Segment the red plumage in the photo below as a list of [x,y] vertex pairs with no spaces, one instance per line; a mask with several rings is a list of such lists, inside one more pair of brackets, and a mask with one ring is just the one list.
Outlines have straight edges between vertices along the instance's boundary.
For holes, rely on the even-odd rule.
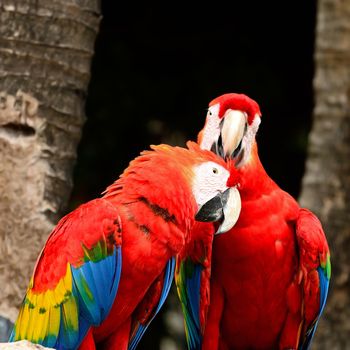
[[238,110],[246,112],[248,116],[248,123],[251,124],[254,118],[257,113],[260,117],[261,114],[259,105],[253,100],[244,94],[228,93],[221,96],[215,99],[210,102],[209,107],[219,103],[220,105],[219,113],[218,114],[219,118],[223,117],[225,112],[229,109],[234,110]]
[[[66,265],[69,261],[75,268],[84,264],[84,253],[83,246],[90,250],[96,244],[101,237],[113,236],[113,240],[117,246],[121,246],[121,236],[119,231],[118,213],[117,209],[107,201],[100,199],[96,199],[81,206],[77,209],[64,217],[55,228],[48,238],[47,242],[34,270],[35,272],[33,277],[35,281],[33,288],[33,292],[42,292],[55,287],[61,278],[65,275],[67,266]],[[92,220],[86,220],[86,216],[94,219]]]
[[[163,304],[171,285],[175,267],[175,257],[180,254],[186,256],[192,240],[190,233],[200,208],[206,207],[204,218],[210,221],[218,220],[217,216],[211,216],[210,207],[216,214],[220,206],[205,207],[215,196],[221,196],[228,191],[227,182],[230,174],[224,161],[211,152],[201,150],[198,145],[189,143],[189,149],[164,145],[154,146],[152,151],[145,151],[131,163],[118,180],[107,189],[102,198],[96,199],[82,205],[61,220],[50,235],[39,258],[10,340],[25,339],[62,350],[74,349],[93,350],[97,344],[99,349],[134,349],[151,321]],[[203,233],[197,240],[206,239],[207,234]]]
[[[319,316],[323,309],[328,290],[330,273],[329,252],[327,242],[320,223],[312,213],[305,209],[301,209],[297,203],[290,195],[279,188],[266,173],[258,157],[257,145],[252,137],[253,143],[248,161],[239,168],[240,180],[239,188],[242,201],[241,214],[236,225],[226,234],[215,237],[213,245],[210,306],[203,341],[202,349],[208,350],[245,349],[308,349]],[[260,116],[259,105],[247,96],[236,94],[226,94],[211,102],[210,107],[219,104],[218,115],[213,117],[209,109],[207,118],[225,118],[225,114],[230,108],[246,113],[248,129],[256,117]],[[201,144],[204,133],[202,129],[198,140]],[[248,138],[242,142],[249,142]]]
[[[164,264],[181,251],[186,254],[184,250],[186,242],[191,238],[187,235],[194,223],[194,217],[197,205],[194,201],[188,182],[183,182],[183,177],[189,179],[191,174],[179,171],[179,167],[185,169],[194,162],[194,158],[189,157],[188,151],[184,151],[178,148],[173,149],[169,147],[164,152],[163,158],[154,152],[144,152],[143,157],[136,158],[118,181],[108,188],[104,198],[120,209],[121,226],[128,235],[123,236],[123,265],[121,278],[116,299],[108,316],[100,326],[92,330],[94,340],[104,349],[126,349],[139,324],[147,324],[153,315],[158,304],[164,282]],[[197,153],[198,162],[204,159],[223,163],[208,153],[204,154]],[[80,350],[90,349],[89,344],[83,343]],[[148,156],[151,160],[153,166],[145,165]],[[163,151],[157,149],[158,154]],[[172,162],[168,157],[173,157]]]

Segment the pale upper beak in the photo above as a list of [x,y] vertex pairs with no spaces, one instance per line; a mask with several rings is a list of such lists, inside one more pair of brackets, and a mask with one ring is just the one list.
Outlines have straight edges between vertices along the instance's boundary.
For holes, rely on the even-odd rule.
[[216,233],[217,234],[226,232],[232,228],[236,223],[239,217],[241,209],[241,200],[239,192],[236,187],[230,187],[225,192],[221,192],[200,207],[199,211],[197,213],[195,218],[197,221],[208,222],[214,222],[222,220],[222,221]]
[[240,150],[240,145],[247,127],[247,123],[246,114],[241,111],[237,110],[228,110],[223,118],[221,130],[222,145],[225,157],[229,158],[230,157],[234,158]]

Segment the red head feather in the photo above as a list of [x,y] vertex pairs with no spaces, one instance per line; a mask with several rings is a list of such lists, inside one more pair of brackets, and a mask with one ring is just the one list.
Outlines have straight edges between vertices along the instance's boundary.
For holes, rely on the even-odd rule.
[[224,94],[216,98],[210,102],[209,107],[216,104],[220,104],[219,117],[222,118],[225,113],[228,109],[239,110],[247,113],[248,117],[248,124],[252,124],[253,121],[256,114],[261,115],[260,109],[258,104],[254,100],[243,94],[231,93],[227,93],[229,94]]

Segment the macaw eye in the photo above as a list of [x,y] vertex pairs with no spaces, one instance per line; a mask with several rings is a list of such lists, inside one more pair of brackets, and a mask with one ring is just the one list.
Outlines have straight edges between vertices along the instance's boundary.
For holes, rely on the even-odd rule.
[[215,174],[218,174],[219,171],[218,168],[214,168],[216,167],[212,168],[212,172]]

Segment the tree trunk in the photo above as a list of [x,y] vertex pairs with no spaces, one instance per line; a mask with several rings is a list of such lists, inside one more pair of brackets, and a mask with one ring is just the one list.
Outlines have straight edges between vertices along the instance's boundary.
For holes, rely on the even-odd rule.
[[100,17],[98,0],[0,0],[0,287],[0,313],[13,321],[17,315],[17,309],[23,297],[36,259],[45,240],[65,208],[72,186],[72,171],[76,156],[76,150],[84,120],[84,100],[89,80],[91,60]]
[[318,0],[318,16],[315,60],[316,64],[316,73],[314,83],[315,99],[314,120],[309,142],[308,157],[300,201],[302,205],[311,209],[317,214],[322,222],[330,244],[332,263],[332,271],[331,288],[325,313],[316,335],[314,349],[350,349],[350,204],[350,20],[350,0]]

